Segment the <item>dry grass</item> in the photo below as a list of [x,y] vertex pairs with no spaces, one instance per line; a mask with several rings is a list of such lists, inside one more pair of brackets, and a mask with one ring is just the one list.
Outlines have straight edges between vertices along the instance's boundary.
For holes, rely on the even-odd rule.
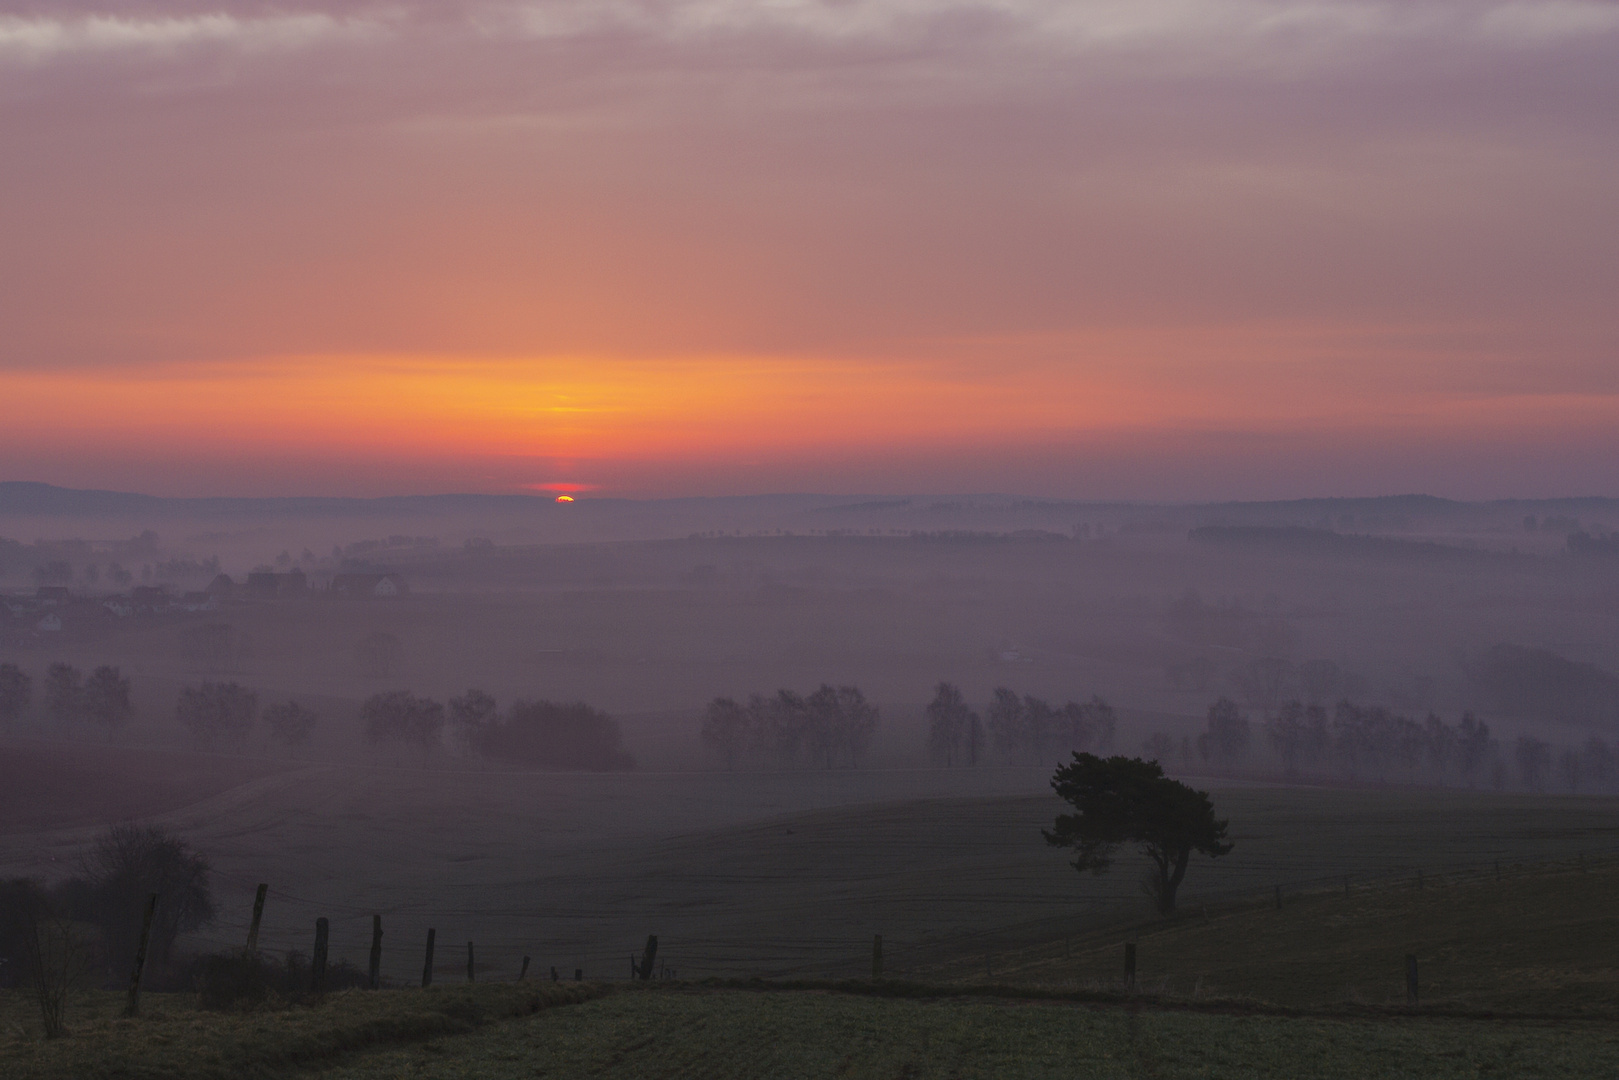
[[17,992],[0,994],[0,1072],[7,1080],[125,1078],[170,1078],[190,1080],[282,1075],[344,1054],[468,1033],[485,1024],[527,1015],[552,1007],[584,1001],[608,991],[597,984],[548,984],[469,986],[374,993],[353,991],[330,995],[319,1004],[236,1014],[205,1013],[195,1009],[191,995],[146,995],[141,1018],[120,1019],[121,994],[96,993],[74,1000],[67,1037],[45,1042],[30,1022],[29,1001]]

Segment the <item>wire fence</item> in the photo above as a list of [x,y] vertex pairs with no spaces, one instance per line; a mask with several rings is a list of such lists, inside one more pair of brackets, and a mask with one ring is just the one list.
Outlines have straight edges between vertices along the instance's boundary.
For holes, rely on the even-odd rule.
[[[427,927],[437,930],[434,971],[465,978],[467,943],[476,945],[476,978],[515,978],[525,957],[533,959],[529,977],[571,979],[576,971],[591,980],[631,979],[647,933],[624,934],[622,916],[557,905],[540,908],[444,908],[410,904],[381,909],[319,900],[270,887],[267,906],[279,908],[281,931],[262,941],[264,952],[310,951],[317,917],[331,919],[334,957],[357,958],[370,951],[373,915],[383,918],[382,969],[387,986],[420,983]],[[680,978],[741,977],[780,979],[867,977],[873,973],[873,943],[880,926],[867,933],[829,933],[774,936],[659,934],[657,975]],[[1436,889],[1527,875],[1610,869],[1619,863],[1619,847],[1548,859],[1488,859],[1279,879],[1266,888],[1251,886],[1198,893],[1182,906],[1188,913],[1210,916],[1337,895],[1348,898],[1374,891]],[[1129,939],[1162,921],[1143,917],[1139,907],[1101,914],[1077,931],[1071,915],[1039,916],[983,925],[956,923],[938,931],[906,936],[881,936],[881,970],[886,977],[950,978],[994,964],[995,956],[1066,940],[1099,944],[1112,938]],[[189,939],[197,947],[225,952],[245,947],[250,914],[234,911]],[[222,877],[246,889],[257,884],[228,873]],[[307,922],[307,936],[290,931],[299,922]],[[560,922],[573,924],[560,935],[553,928]]]

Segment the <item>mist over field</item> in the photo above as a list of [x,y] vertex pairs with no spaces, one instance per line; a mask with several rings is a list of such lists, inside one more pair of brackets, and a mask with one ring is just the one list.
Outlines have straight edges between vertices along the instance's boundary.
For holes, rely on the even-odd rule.
[[[891,964],[943,963],[996,940],[1082,931],[1149,911],[1133,870],[1078,876],[1039,834],[1062,808],[1047,783],[1071,749],[1146,757],[1213,795],[1237,842],[1232,856],[1190,871],[1182,903],[1205,903],[1287,883],[1603,851],[1610,846],[1619,692],[1613,599],[1619,590],[1619,499],[1463,503],[1419,496],[1200,505],[1104,504],[994,496],[774,496],[647,501],[458,496],[373,500],[171,500],[0,484],[0,660],[13,681],[0,749],[0,877],[65,879],[106,825],[147,821],[175,831],[212,863],[218,915],[180,937],[181,950],[240,947],[256,882],[271,884],[261,947],[304,950],[316,914],[334,919],[334,954],[363,966],[373,912],[385,915],[390,975],[414,978],[425,930],[482,943],[479,968],[513,978],[519,958],[616,977],[646,933],[662,934],[664,964],[696,975],[858,971],[863,938],[886,932]],[[940,720],[940,683],[959,689],[962,726]]]

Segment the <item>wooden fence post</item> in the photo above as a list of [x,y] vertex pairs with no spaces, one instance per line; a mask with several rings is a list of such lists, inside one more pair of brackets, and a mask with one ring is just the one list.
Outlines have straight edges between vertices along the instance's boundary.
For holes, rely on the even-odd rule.
[[1136,984],[1136,971],[1137,949],[1135,942],[1125,942],[1125,982],[1127,991],[1134,991]]
[[380,988],[380,968],[383,930],[380,914],[373,914],[373,930],[371,947],[369,957],[369,988],[375,990]]
[[268,887],[266,883],[258,883],[248,935],[246,949],[249,954],[257,951],[259,934]]
[[550,970],[552,980],[554,983],[560,980],[559,974],[556,968],[553,965]]
[[329,922],[326,917],[319,917],[316,922],[316,933],[311,965],[312,993],[317,997],[324,994],[328,951]]
[[883,978],[882,934],[876,934],[873,939],[872,964],[872,979],[877,980]]
[[470,939],[467,944],[467,981],[470,983],[475,981],[474,944]]
[[530,965],[530,957],[527,955],[523,955],[520,972],[517,981],[522,982]]
[[427,934],[424,965],[422,979],[423,988],[430,986],[432,982],[433,972],[434,949],[436,934],[435,928],[429,928]]
[[582,968],[576,968],[574,976],[574,981],[578,982],[582,981],[583,977]]
[[1416,954],[1407,954],[1405,958],[1406,988],[1408,1003],[1414,1006],[1419,1002],[1418,968]]
[[123,1015],[127,1017],[139,1016],[139,997],[142,975],[149,948],[150,936],[158,895],[154,892],[149,898],[143,918],[141,931],[128,995]]

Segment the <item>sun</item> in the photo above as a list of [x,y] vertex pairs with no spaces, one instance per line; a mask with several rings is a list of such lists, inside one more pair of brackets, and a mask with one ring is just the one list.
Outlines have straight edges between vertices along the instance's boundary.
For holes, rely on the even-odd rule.
[[554,499],[558,503],[570,503],[576,500],[571,495],[561,494]]

